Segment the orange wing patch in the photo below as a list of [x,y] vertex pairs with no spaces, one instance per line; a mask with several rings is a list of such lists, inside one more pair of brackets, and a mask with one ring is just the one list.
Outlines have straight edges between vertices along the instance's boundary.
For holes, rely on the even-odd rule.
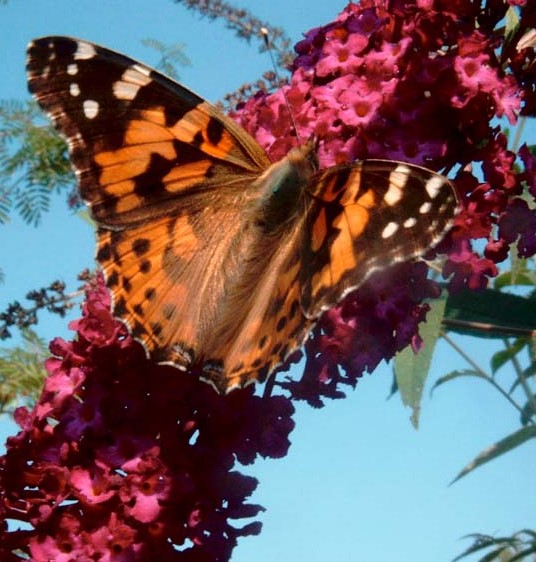
[[104,270],[108,285],[112,291],[114,313],[126,322],[134,336],[141,341],[150,352],[172,347],[188,349],[190,364],[199,347],[200,314],[206,303],[198,302],[203,299],[201,272],[191,271],[191,264],[196,254],[202,250],[202,243],[197,237],[186,215],[173,220],[163,218],[146,225],[126,231],[116,231],[100,229],[97,256]]

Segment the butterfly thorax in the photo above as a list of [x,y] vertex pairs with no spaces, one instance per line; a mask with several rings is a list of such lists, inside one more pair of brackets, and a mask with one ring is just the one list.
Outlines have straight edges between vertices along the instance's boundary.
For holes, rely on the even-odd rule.
[[314,143],[310,141],[304,144],[294,148],[283,159],[269,167],[255,183],[257,190],[258,198],[256,212],[256,222],[267,233],[277,232],[304,207],[304,191],[319,166]]

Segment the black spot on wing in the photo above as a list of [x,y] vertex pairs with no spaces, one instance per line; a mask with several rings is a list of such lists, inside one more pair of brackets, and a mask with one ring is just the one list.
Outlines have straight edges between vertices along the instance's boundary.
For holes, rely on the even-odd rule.
[[150,287],[146,289],[144,293],[145,299],[149,301],[153,300],[156,295],[156,292],[154,288]]
[[143,260],[140,264],[139,269],[141,273],[148,274],[151,269],[151,262],[148,260]]
[[107,262],[111,260],[112,256],[112,252],[111,247],[109,243],[105,243],[105,244],[99,247],[97,253],[96,257],[99,262]]
[[222,123],[212,118],[211,118],[208,125],[206,133],[208,140],[214,145],[218,145],[222,138],[224,130]]
[[106,281],[108,287],[111,288],[118,286],[119,282],[119,276],[117,271],[113,271],[110,275],[109,274]]
[[163,308],[162,311],[163,316],[168,320],[172,318],[175,315],[176,311],[176,306],[172,304],[168,303],[166,303]]
[[147,239],[141,238],[137,238],[132,244],[132,249],[137,256],[141,256],[149,251],[150,245],[150,241]]
[[125,297],[120,297],[114,305],[114,315],[121,317],[124,317],[127,313],[127,309],[126,302],[124,298]]
[[134,193],[140,197],[147,199],[160,196],[165,193],[165,188],[162,180],[171,170],[175,164],[174,160],[169,160],[158,153],[152,152],[149,165],[146,170],[134,178]]

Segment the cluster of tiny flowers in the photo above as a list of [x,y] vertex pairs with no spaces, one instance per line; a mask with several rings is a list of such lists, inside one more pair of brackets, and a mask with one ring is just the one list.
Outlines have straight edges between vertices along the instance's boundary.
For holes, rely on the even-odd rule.
[[[482,8],[472,0],[445,2],[438,0],[364,0],[358,4],[351,3],[333,23],[309,31],[297,46],[292,78],[285,92],[301,140],[313,135],[320,139],[319,157],[322,167],[373,157],[414,163],[447,174],[454,180],[462,207],[451,232],[436,251],[446,256],[443,272],[452,290],[485,288],[489,278],[497,275],[497,263],[505,260],[513,242],[522,258],[536,254],[535,159],[525,145],[516,154],[509,149],[500,123],[516,124],[519,114],[529,117],[536,115],[536,56],[531,44],[523,48],[522,37],[536,26],[536,10],[530,2],[515,2],[520,25],[505,38],[503,27],[508,4],[501,0],[487,1]],[[410,299],[390,325],[391,338],[382,337],[380,350],[376,332],[369,327],[384,322],[383,311],[376,306],[384,294],[403,302],[406,289],[394,273],[390,287],[377,276],[348,299],[359,306],[344,303],[321,323],[328,333],[316,339],[319,345],[309,346],[308,358],[322,356],[336,334],[344,332],[354,345],[339,362],[352,382],[363,370],[370,371],[377,365],[379,355],[388,360],[398,348],[415,341],[418,325],[415,319],[424,317],[421,301],[429,295],[425,290],[419,299]],[[260,93],[238,108],[233,117],[261,143],[274,160],[282,158],[297,141],[282,90],[270,95]],[[319,371],[325,392],[333,395],[333,380],[344,380],[330,359]],[[424,268],[415,284],[425,286],[426,272]],[[350,322],[333,320],[346,318],[350,307],[356,312]],[[527,187],[532,203],[521,197]],[[307,399],[317,400],[314,391]],[[368,298],[376,291],[377,299]],[[310,372],[303,378],[310,382]]]
[[[251,387],[222,396],[195,377],[168,366],[156,365],[147,358],[142,347],[129,336],[124,326],[111,316],[109,295],[100,279],[88,293],[82,318],[70,326],[77,331],[77,340],[71,343],[56,338],[50,346],[54,356],[45,363],[49,375],[42,395],[32,413],[20,407],[15,414],[22,431],[7,441],[7,452],[0,460],[0,561],[7,562],[29,558],[34,562],[109,561],[143,561],[220,562],[229,560],[238,537],[259,533],[261,523],[254,519],[263,508],[247,502],[258,481],[233,469],[236,462],[251,464],[258,455],[275,458],[286,455],[289,445],[288,435],[293,428],[293,408],[288,398],[277,395],[263,399],[254,395]],[[7,528],[12,527],[26,523],[22,529]]]

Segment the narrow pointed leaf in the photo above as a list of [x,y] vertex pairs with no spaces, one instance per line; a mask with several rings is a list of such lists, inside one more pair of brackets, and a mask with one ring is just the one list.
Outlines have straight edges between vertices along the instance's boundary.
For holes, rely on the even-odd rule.
[[524,338],[517,338],[508,348],[501,350],[493,355],[491,361],[491,365],[492,373],[494,374],[505,364],[509,361],[513,359],[528,343],[528,339]]
[[527,560],[527,556],[531,554],[535,554],[536,552],[536,545],[533,545],[528,548],[524,550],[521,551],[509,559],[509,562],[515,562],[520,561]]
[[451,483],[452,484],[478,467],[517,447],[532,438],[536,438],[536,426],[532,425],[530,426],[524,427],[496,443],[482,452],[461,471],[454,479]]
[[462,553],[452,560],[452,562],[457,562],[462,559],[470,555],[475,553],[486,549],[495,544],[495,538],[484,535],[478,534],[472,534],[464,537],[465,538],[471,538],[475,539],[473,544],[466,549]]
[[430,391],[431,395],[435,389],[443,384],[459,378],[470,377],[485,378],[482,374],[474,370],[469,369],[460,371],[456,370],[451,372],[437,379]]

